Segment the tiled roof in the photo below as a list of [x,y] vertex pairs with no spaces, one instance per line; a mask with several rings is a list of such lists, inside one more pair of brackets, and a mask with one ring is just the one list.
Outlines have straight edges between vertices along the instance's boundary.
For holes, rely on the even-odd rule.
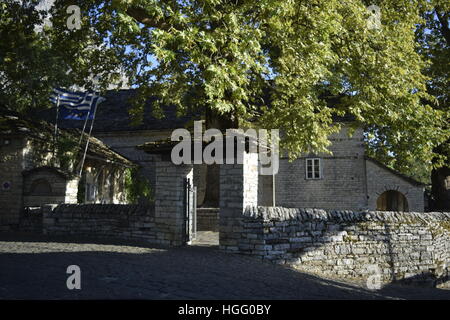
[[[44,121],[31,119],[18,114],[12,111],[4,109],[0,109],[0,135],[25,135],[35,139],[45,140],[52,139],[54,132],[54,125],[48,123]],[[102,142],[94,137],[90,137],[87,156],[99,157],[103,159],[116,162],[128,166],[135,166],[130,160],[114,151],[107,146]],[[59,134],[68,137],[76,141],[80,138],[81,132],[77,129],[63,129],[59,128]],[[85,138],[87,138],[87,134],[85,134]]]
[[[153,130],[169,130],[186,127],[189,122],[196,120],[200,120],[202,117],[200,112],[189,112],[187,115],[181,116],[176,115],[176,107],[172,105],[167,105],[162,108],[165,115],[163,118],[159,119],[152,115],[152,107],[156,98],[152,97],[148,99],[144,109],[144,115],[142,123],[138,125],[133,125],[128,111],[131,107],[130,99],[136,94],[136,89],[126,89],[115,91],[108,91],[103,95],[107,100],[99,105],[94,123],[93,132],[111,132],[130,131]],[[63,128],[75,128],[82,129],[84,121],[58,119],[58,125]],[[56,108],[52,108],[43,111],[38,114],[39,117],[51,123],[55,123],[56,113]],[[333,116],[335,122],[350,122],[355,121],[355,117],[348,114],[344,116]],[[338,102],[338,98],[328,98],[330,107]]]
[[[106,132],[129,131],[152,130],[160,130],[180,128],[184,127],[186,123],[192,120],[199,120],[201,116],[191,113],[185,116],[177,116],[175,106],[168,105],[163,107],[165,117],[158,119],[152,115],[152,106],[156,98],[149,98],[144,109],[144,115],[142,123],[138,125],[133,125],[128,111],[131,107],[130,99],[136,94],[136,90],[130,89],[128,90],[108,91],[104,96],[107,100],[99,104],[94,123],[93,132]],[[70,120],[58,119],[58,126],[64,128],[75,128],[82,129],[84,121],[76,120]],[[43,119],[54,124],[56,117],[56,107],[40,112],[38,116]]]

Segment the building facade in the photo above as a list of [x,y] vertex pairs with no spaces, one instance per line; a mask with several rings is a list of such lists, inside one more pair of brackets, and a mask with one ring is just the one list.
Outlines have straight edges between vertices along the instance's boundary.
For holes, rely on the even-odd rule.
[[366,156],[362,129],[357,129],[351,137],[348,133],[348,126],[344,125],[341,131],[330,137],[332,154],[313,154],[305,155],[293,161],[286,158],[281,158],[279,172],[274,176],[260,176],[259,191],[259,205],[273,205],[286,207],[319,208],[329,210],[337,209],[358,211],[365,210],[398,211],[405,211],[424,212],[424,185],[385,166],[377,161]]
[[[77,146],[81,131],[58,129],[58,138],[61,143],[57,149],[54,142],[54,127],[46,122],[33,120],[19,116],[8,111],[0,110],[0,208],[0,229],[14,229],[19,223],[25,208],[36,207],[51,203],[55,204],[84,202],[89,203],[125,203],[123,175],[125,168],[130,168],[135,165],[126,158],[113,151],[99,140],[93,137],[89,138],[89,142],[84,162],[82,160],[83,148]],[[81,164],[83,169],[79,175]]]

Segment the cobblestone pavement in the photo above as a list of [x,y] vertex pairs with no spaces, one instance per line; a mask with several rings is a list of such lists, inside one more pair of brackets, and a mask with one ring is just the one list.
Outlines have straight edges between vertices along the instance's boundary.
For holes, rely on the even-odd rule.
[[[292,270],[285,267],[262,262],[254,258],[221,252],[214,246],[194,246],[166,249],[122,242],[105,244],[98,241],[88,240],[69,241],[59,238],[46,238],[44,236],[0,235],[0,299],[7,299],[450,299],[450,290],[425,288],[389,286],[377,291],[371,291],[358,284],[326,279]],[[81,290],[68,290],[66,286],[67,277],[66,270],[69,265],[78,265],[81,270]]]

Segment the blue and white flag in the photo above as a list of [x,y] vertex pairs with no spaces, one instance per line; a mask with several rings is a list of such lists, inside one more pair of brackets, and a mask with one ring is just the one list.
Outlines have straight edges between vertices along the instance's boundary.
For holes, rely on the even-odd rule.
[[106,100],[106,99],[94,93],[84,92],[74,92],[59,88],[55,88],[49,100],[53,103],[56,104],[59,109],[60,117],[64,119],[79,120],[85,120],[86,118],[93,119],[95,113],[93,112],[98,104]]

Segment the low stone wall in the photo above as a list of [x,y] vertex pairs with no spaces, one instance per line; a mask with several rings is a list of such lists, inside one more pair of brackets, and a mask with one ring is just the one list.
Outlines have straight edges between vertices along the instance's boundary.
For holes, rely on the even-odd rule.
[[401,281],[425,281],[434,285],[448,281],[450,261],[450,213],[372,212],[329,211],[315,209],[292,209],[276,207],[247,207],[244,214],[241,237],[238,248],[239,252],[260,257],[273,262],[292,265],[299,269],[325,275],[342,277],[363,278],[376,274],[382,282]]
[[42,225],[43,221],[42,208],[40,207],[25,207],[22,211],[19,222],[18,230],[22,232],[26,232],[37,233],[37,234],[42,233]]
[[108,238],[143,241],[153,244],[168,246],[177,246],[183,244],[183,235],[180,234],[178,227],[173,225],[170,220],[160,217],[155,216],[155,209],[151,206],[132,205],[96,204],[77,205],[71,204],[65,204],[61,205],[45,205],[43,208],[43,233],[51,235],[72,235],[89,237]]
[[211,231],[218,232],[219,230],[219,208],[197,208],[197,230],[200,231]]

